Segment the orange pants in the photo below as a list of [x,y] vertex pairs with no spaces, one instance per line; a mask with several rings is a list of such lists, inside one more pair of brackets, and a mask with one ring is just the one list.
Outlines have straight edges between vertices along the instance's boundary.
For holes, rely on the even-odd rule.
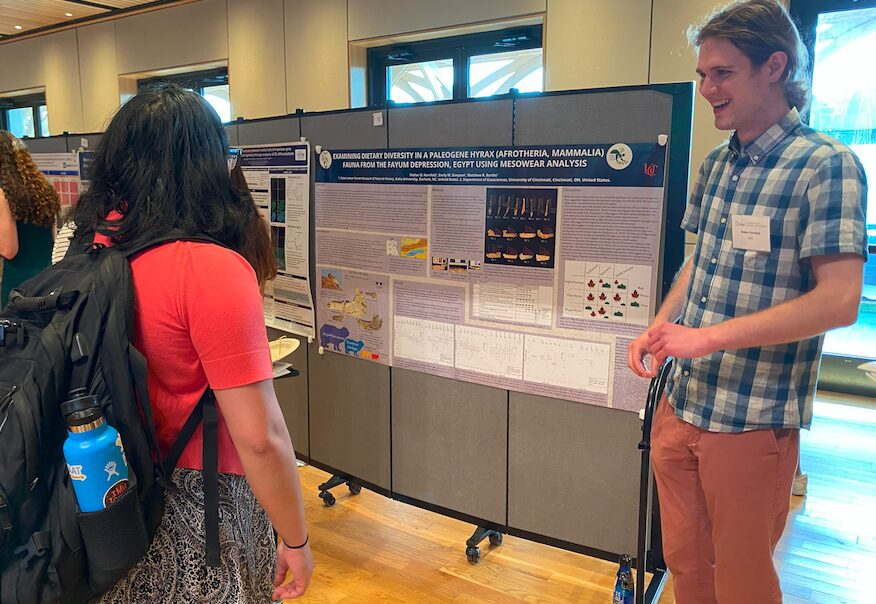
[[782,595],[772,556],[783,531],[789,510],[791,489],[798,458],[799,429],[769,429],[735,433],[707,432],[677,418],[672,407],[664,398],[658,406],[652,429],[652,461],[658,490],[665,561],[673,577],[676,602],[680,604],[765,604],[782,602]]

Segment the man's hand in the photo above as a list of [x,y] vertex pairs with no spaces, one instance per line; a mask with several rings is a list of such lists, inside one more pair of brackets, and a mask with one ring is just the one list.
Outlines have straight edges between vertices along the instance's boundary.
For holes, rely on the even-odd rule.
[[647,331],[647,347],[653,359],[652,363],[658,367],[662,365],[668,357],[681,358],[698,358],[714,352],[720,348],[718,344],[711,336],[711,332],[704,328],[691,328],[672,323],[664,323]]
[[657,363],[652,354],[650,366],[645,366],[645,356],[650,354],[649,341],[649,329],[642,333],[642,334],[632,341],[628,348],[628,366],[637,376],[648,378],[654,378],[663,362]]

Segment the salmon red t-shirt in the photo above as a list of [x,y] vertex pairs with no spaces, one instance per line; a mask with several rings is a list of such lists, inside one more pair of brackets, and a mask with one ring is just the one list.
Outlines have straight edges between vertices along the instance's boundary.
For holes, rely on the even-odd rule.
[[[254,271],[243,257],[231,250],[214,244],[179,241],[161,245],[137,255],[131,261],[135,298],[135,345],[146,357],[148,365],[148,388],[159,442],[163,456],[167,454],[185,421],[208,386],[216,390],[237,387],[272,378],[272,368],[263,317],[261,297]],[[243,468],[220,409],[219,416],[219,472],[244,475]],[[198,427],[176,467],[202,469],[202,429]],[[95,235],[95,243],[109,244],[106,237]]]

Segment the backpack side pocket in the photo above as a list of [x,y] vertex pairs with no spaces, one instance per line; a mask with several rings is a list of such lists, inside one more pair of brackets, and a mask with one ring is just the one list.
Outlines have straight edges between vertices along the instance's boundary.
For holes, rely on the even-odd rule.
[[85,513],[77,512],[77,518],[82,535],[88,561],[89,582],[96,593],[110,588],[144,557],[148,549],[149,543],[141,503],[138,497],[136,481],[132,476],[128,489],[114,502],[108,507],[100,511]]

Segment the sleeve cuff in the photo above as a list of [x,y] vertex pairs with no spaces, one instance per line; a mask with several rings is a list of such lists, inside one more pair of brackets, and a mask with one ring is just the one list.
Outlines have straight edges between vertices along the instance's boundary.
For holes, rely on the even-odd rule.
[[201,361],[210,387],[214,389],[224,389],[242,386],[273,378],[273,372],[269,351],[267,347],[263,350],[252,351],[209,361]]
[[800,254],[800,259],[806,259],[818,256],[828,256],[846,253],[862,256],[866,261],[868,258],[868,248],[865,244],[864,248],[859,243],[836,243],[836,244],[825,246],[819,248],[811,247],[801,249]]

